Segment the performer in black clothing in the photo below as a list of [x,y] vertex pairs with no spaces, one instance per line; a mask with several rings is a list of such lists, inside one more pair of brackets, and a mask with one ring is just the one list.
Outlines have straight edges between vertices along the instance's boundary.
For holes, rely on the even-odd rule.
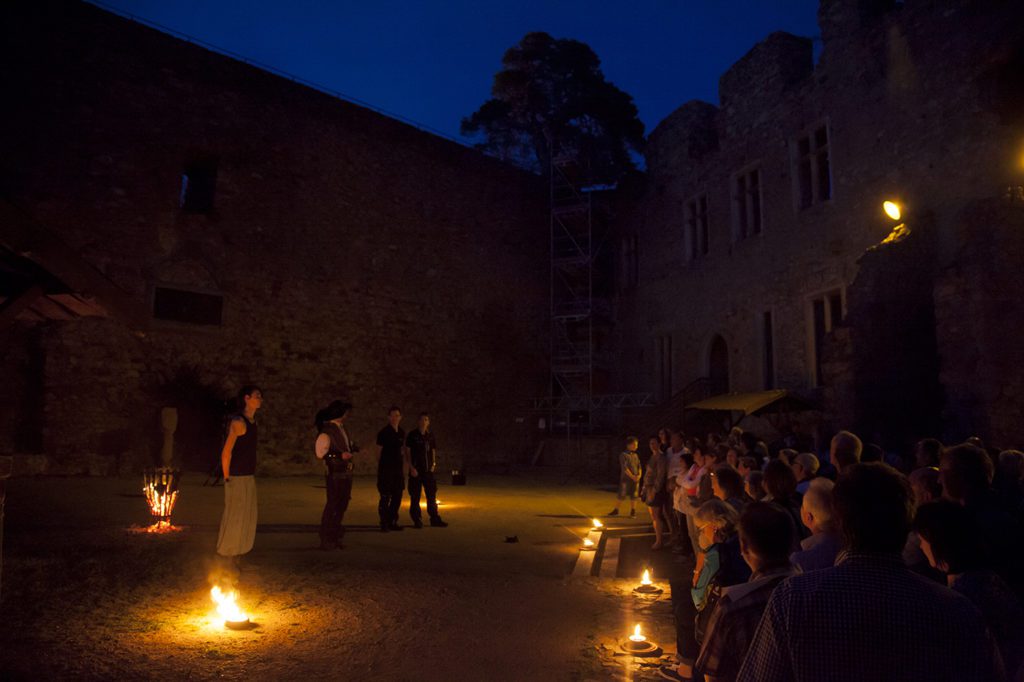
[[449,525],[439,517],[436,497],[437,485],[435,474],[437,464],[436,443],[433,433],[429,431],[430,419],[428,413],[420,413],[417,429],[409,433],[405,442],[406,449],[410,461],[408,487],[410,498],[410,513],[414,528],[422,528],[420,501],[421,488],[425,493],[430,526],[443,527]]
[[321,550],[342,549],[341,539],[344,534],[343,517],[351,497],[353,469],[353,454],[359,449],[352,444],[343,425],[352,406],[348,403],[340,400],[336,400],[317,413],[315,421],[319,432],[315,445],[315,453],[318,459],[323,460],[327,468],[326,477],[326,502],[322,515],[320,531]]
[[397,522],[404,488],[404,472],[409,469],[408,454],[404,447],[405,439],[405,432],[399,425],[402,417],[400,409],[396,406],[392,406],[388,413],[389,424],[378,433],[377,440],[379,455],[377,486],[380,496],[378,508],[381,532],[386,532],[390,530],[404,530]]

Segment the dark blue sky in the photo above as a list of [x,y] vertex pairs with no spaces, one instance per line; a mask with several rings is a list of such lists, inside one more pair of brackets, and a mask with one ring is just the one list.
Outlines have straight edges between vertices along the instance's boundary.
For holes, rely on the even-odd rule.
[[717,103],[717,85],[720,74],[770,32],[782,29],[802,36],[817,36],[816,0],[530,0],[509,1],[467,0],[360,0],[103,0],[101,4],[157,23],[296,75],[457,138],[460,119],[471,113],[488,97],[493,75],[499,70],[502,53],[529,31],[543,30],[558,38],[573,38],[588,43],[601,59],[605,77],[633,96],[648,131],[686,100],[697,98]]

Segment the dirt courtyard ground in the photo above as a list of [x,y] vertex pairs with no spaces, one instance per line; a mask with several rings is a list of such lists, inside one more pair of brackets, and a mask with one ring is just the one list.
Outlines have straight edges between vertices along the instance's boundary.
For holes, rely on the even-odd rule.
[[244,632],[229,631],[213,621],[209,589],[216,572],[213,557],[224,489],[201,487],[201,475],[187,474],[173,520],[183,531],[166,535],[133,534],[127,528],[149,524],[139,479],[38,478],[8,481],[0,606],[0,677],[7,679],[159,679],[550,680],[622,679],[636,676],[628,664],[609,663],[609,647],[639,620],[661,641],[671,641],[671,614],[660,604],[657,617],[634,607],[628,592],[632,581],[569,576],[590,517],[613,507],[614,495],[597,487],[520,477],[472,477],[466,487],[441,486],[439,494],[450,527],[378,533],[374,479],[357,477],[346,523],[345,550],[321,552],[316,532],[324,497],[322,478],[258,479],[260,524],[253,552],[243,562],[239,580],[240,602],[259,626]]

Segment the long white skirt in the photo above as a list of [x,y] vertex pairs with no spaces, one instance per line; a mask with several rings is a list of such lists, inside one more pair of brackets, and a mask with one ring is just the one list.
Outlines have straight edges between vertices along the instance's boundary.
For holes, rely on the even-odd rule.
[[218,536],[217,551],[219,555],[229,557],[248,553],[253,547],[257,521],[257,498],[254,476],[231,476],[224,486],[225,494],[225,505]]

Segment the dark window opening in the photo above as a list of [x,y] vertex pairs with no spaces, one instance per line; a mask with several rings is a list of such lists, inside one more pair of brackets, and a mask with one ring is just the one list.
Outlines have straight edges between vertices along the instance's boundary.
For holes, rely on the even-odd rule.
[[797,139],[797,188],[799,207],[805,209],[816,203],[823,202],[831,198],[831,176],[829,143],[827,127],[823,125]]
[[156,287],[154,293],[153,316],[158,319],[202,325],[218,326],[222,324],[223,297],[218,295],[201,293],[164,287]]
[[702,194],[687,202],[685,219],[686,219],[685,247],[688,260],[694,260],[709,253],[709,223],[707,194]]
[[189,164],[182,173],[179,205],[185,212],[207,214],[213,211],[217,177],[217,165],[215,161],[208,160]]
[[762,230],[762,203],[760,177],[760,169],[754,169],[735,176],[733,190],[734,212],[734,240],[744,239],[750,236],[761,234]]

